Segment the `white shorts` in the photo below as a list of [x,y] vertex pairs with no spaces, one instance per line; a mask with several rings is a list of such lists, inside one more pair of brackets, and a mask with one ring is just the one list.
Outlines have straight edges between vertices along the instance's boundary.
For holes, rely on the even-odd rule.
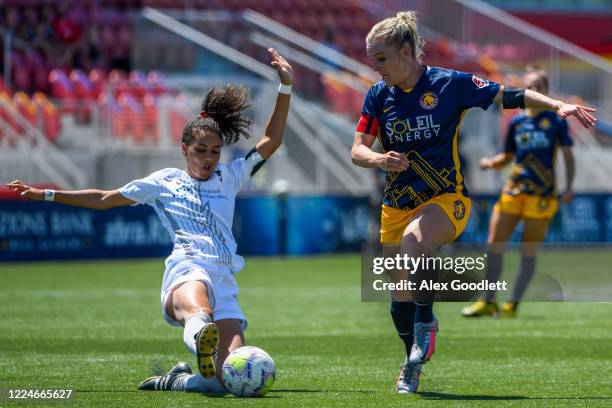
[[246,330],[247,323],[238,303],[238,295],[239,291],[237,283],[229,267],[197,260],[184,258],[177,260],[170,260],[166,262],[166,269],[163,277],[161,291],[161,307],[164,318],[169,324],[176,326],[182,325],[166,313],[166,303],[171,300],[170,294],[180,285],[189,281],[202,281],[207,285],[208,296],[213,313],[214,321],[225,319],[238,319],[242,321],[242,330]]

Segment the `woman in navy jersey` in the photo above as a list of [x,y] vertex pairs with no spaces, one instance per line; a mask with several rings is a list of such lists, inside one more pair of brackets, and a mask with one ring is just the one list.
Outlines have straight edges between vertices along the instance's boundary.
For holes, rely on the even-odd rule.
[[[400,12],[394,17],[388,18],[374,25],[366,39],[366,50],[374,68],[383,79],[372,86],[366,96],[351,152],[353,162],[360,167],[379,167],[387,172],[381,218],[381,241],[385,255],[403,254],[414,257],[434,253],[440,246],[453,241],[465,229],[471,206],[460,163],[458,148],[458,137],[460,124],[466,110],[473,107],[485,109],[493,103],[503,104],[504,108],[531,108],[552,110],[562,118],[573,115],[586,127],[593,126],[596,119],[590,114],[594,109],[555,100],[533,90],[512,89],[470,74],[443,68],[426,66],[421,63],[421,46],[414,12]],[[430,297],[417,297],[409,291],[391,291],[391,315],[399,336],[405,343],[406,357],[397,382],[397,393],[417,392],[422,364],[429,360],[434,351],[438,323],[433,313],[433,303]],[[388,272],[391,282],[396,283],[411,279],[406,270],[393,270]],[[383,153],[376,152],[371,148],[376,139],[382,145]]]
[[[501,313],[507,317],[515,317],[518,305],[535,271],[536,254],[540,243],[544,240],[550,222],[558,208],[555,172],[555,159],[558,148],[562,152],[566,169],[566,184],[562,196],[563,202],[570,202],[573,196],[572,185],[574,174],[574,161],[571,149],[573,143],[568,134],[568,123],[554,111],[543,109],[526,109],[511,119],[506,139],[504,151],[490,158],[483,158],[480,163],[481,169],[501,169],[513,160],[511,174],[491,215],[487,251],[487,280],[494,282],[498,280],[502,270],[502,256],[505,244],[520,221],[524,221],[522,239],[522,257],[518,273],[511,296],[502,306]],[[483,299],[463,309],[462,314],[467,317],[496,316],[500,313],[495,298],[495,291],[487,291]],[[547,73],[540,69],[530,68],[524,78],[525,87],[543,94],[548,93],[548,80]]]

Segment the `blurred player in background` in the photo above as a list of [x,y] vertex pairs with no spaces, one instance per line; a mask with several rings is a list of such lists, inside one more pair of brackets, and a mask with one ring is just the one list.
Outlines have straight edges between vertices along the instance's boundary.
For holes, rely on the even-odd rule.
[[[458,147],[458,135],[461,121],[467,109],[474,107],[488,108],[492,103],[502,103],[505,109],[521,108],[550,109],[563,118],[569,115],[576,116],[586,128],[594,125],[595,119],[590,113],[595,109],[560,102],[532,90],[506,88],[502,85],[479,78],[474,75],[436,67],[428,67],[421,63],[421,44],[417,31],[415,12],[401,12],[374,25],[366,39],[367,53],[376,71],[382,76],[382,80],[372,86],[366,96],[351,153],[353,163],[363,167],[379,167],[387,172],[381,218],[381,240],[386,256],[399,252],[414,257],[434,253],[440,246],[453,241],[465,229],[471,207],[460,166]],[[391,315],[399,336],[405,343],[406,357],[397,382],[397,393],[417,392],[422,364],[428,361],[434,351],[438,322],[434,315],[432,298],[422,300],[409,291],[392,291]],[[408,271],[394,270],[388,272],[391,282],[397,283],[409,279]],[[385,153],[378,153],[372,150],[372,145],[377,138]]]
[[[574,176],[574,158],[571,150],[572,142],[568,134],[568,124],[555,111],[544,109],[528,108],[511,119],[505,142],[504,151],[490,158],[483,158],[480,163],[481,169],[501,169],[514,159],[510,176],[493,211],[490,219],[487,252],[487,279],[493,283],[499,279],[502,269],[502,257],[505,244],[520,221],[524,221],[522,240],[522,256],[518,273],[511,296],[502,306],[501,312],[505,316],[512,317],[516,315],[518,303],[521,299],[535,271],[536,256],[539,245],[545,238],[549,224],[558,208],[555,172],[554,166],[557,150],[560,146],[563,155],[566,171],[566,185],[561,199],[567,203],[573,199],[572,184]],[[495,291],[487,291],[483,299],[463,309],[461,314],[466,317],[497,316],[499,311],[495,298]],[[546,71],[533,67],[525,74],[524,83],[526,88],[544,94],[548,92],[548,77]]]
[[211,90],[204,99],[201,114],[185,126],[182,137],[182,152],[186,159],[186,170],[171,168],[160,170],[142,179],[133,181],[118,189],[109,191],[92,190],[72,191],[39,190],[28,186],[19,181],[13,181],[7,185],[30,199],[52,201],[64,204],[101,210],[115,207],[145,204],[152,206],[173,239],[174,245],[172,254],[167,258],[161,291],[162,314],[169,324],[184,327],[183,340],[188,349],[196,355],[200,375],[191,375],[191,369],[187,363],[179,363],[167,375],[147,378],[138,388],[142,390],[179,390],[223,395],[225,390],[221,383],[221,367],[226,357],[231,351],[244,345],[244,332],[246,321],[237,300],[238,289],[234,274],[244,267],[244,259],[236,254],[237,245],[231,231],[236,194],[282,143],[282,137],[288,113],[293,75],[292,68],[276,50],[269,49],[273,66],[277,69],[281,82],[275,106],[263,137],[247,155],[226,165],[219,163],[222,146],[237,142],[241,137],[249,137],[251,121],[241,115],[247,107],[248,91],[245,87],[231,87]]

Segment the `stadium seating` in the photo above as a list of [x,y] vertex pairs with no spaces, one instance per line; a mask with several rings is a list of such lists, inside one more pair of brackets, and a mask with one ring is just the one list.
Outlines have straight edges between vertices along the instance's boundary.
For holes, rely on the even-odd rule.
[[21,116],[35,127],[41,130],[48,140],[52,142],[56,141],[59,136],[61,128],[60,113],[56,105],[48,99],[45,94],[38,92],[31,99],[25,92],[21,91],[16,93],[11,97],[10,93],[5,91],[0,91],[0,116],[18,135],[23,135],[25,130],[17,119],[17,115]]
[[[172,100],[177,92],[168,85],[164,75],[156,71],[146,73],[136,70],[126,73],[119,70],[112,70],[107,74],[104,70],[94,69],[88,72],[78,69],[67,72],[61,69],[54,69],[49,73],[50,95],[37,91],[31,99],[25,91],[19,91],[14,94],[0,81],[0,100],[5,103],[0,107],[0,114],[19,135],[25,131],[14,117],[18,113],[43,132],[50,141],[56,141],[60,135],[62,115],[72,115],[76,123],[91,124],[94,110],[98,112],[98,120],[109,124],[111,136],[121,141],[128,141],[133,144],[147,144],[156,143],[158,136],[158,114],[160,97],[167,96]],[[179,138],[186,119],[187,103],[180,98],[171,103],[169,116],[170,124],[174,134]]]
[[[157,121],[159,97],[173,94],[162,74],[154,71],[147,73],[136,70],[122,69],[126,58],[130,55],[133,42],[133,28],[130,13],[146,6],[164,9],[186,9],[239,11],[251,8],[314,39],[328,44],[362,63],[369,63],[364,50],[364,37],[377,19],[352,1],[294,0],[103,0],[96,2],[73,0],[68,10],[54,4],[56,13],[79,27],[92,30],[101,59],[95,64],[58,65],[37,46],[27,50],[13,49],[11,53],[14,68],[11,73],[13,89],[30,93],[37,91],[47,92],[54,102],[47,99],[35,106],[43,106],[45,120],[37,120],[49,139],[56,140],[60,128],[58,114],[73,115],[76,123],[83,124],[91,123],[98,109],[101,121],[107,115],[112,134],[119,140],[129,140],[135,143],[155,142],[158,136]],[[529,50],[519,44],[492,44],[485,46],[459,42],[443,37],[425,39],[424,62],[430,65],[451,66],[459,70],[478,73],[492,80],[501,80],[499,61],[528,61]],[[303,97],[325,101],[332,112],[354,115],[360,108],[361,95],[343,85],[335,77],[335,71],[322,75],[295,64],[296,78],[295,88]],[[196,64],[192,50],[187,47],[177,47],[171,42],[165,42],[163,36],[155,40],[159,49],[155,60],[159,61],[163,54],[166,67],[181,69]],[[46,0],[6,0],[3,4],[18,11],[23,22],[27,20],[27,12],[23,5],[41,8],[53,3]],[[250,43],[237,44],[238,49],[261,60],[266,58],[261,49],[254,49]],[[20,96],[17,111],[30,113]],[[583,23],[571,28],[576,32],[585,32]],[[177,101],[177,113],[181,110],[182,103]],[[147,118],[144,125],[139,124],[143,116]],[[478,20],[475,25],[491,23]],[[90,32],[84,29],[84,37]]]
[[[18,111],[12,100],[11,96],[6,91],[0,91],[0,118],[7,123],[8,126],[19,134],[23,133],[23,130],[16,120],[15,115]],[[4,144],[8,143],[7,136],[4,134],[2,129],[0,127],[0,142]],[[9,144],[13,144],[11,141]]]
[[32,99],[34,104],[38,107],[40,116],[42,121],[42,131],[49,140],[53,142],[57,140],[60,134],[61,128],[61,115],[59,110],[54,103],[50,101],[44,93],[38,92],[34,94]]
[[[192,8],[204,10],[220,10],[239,11],[250,8],[294,29],[302,34],[331,45],[341,52],[364,63],[368,63],[364,48],[364,38],[376,19],[352,1],[296,0],[137,0],[128,1],[103,0],[94,4],[85,0],[74,0],[69,10],[56,5],[55,13],[65,20],[66,27],[81,30],[83,38],[90,41],[102,58],[94,64],[83,59],[77,66],[54,66],[54,59],[38,50],[25,52],[14,49],[13,56],[14,65],[20,68],[12,70],[12,81],[16,88],[27,92],[42,91],[62,100],[60,108],[62,112],[74,114],[78,123],[88,123],[91,119],[91,104],[100,97],[105,81],[111,85],[115,99],[127,92],[141,102],[144,96],[150,93],[158,96],[169,91],[158,84],[155,72],[148,77],[137,71],[126,73],[125,68],[129,68],[129,58],[133,41],[133,29],[129,12],[147,6],[166,9],[179,9]],[[442,38],[437,38],[426,42],[425,62],[432,65],[451,65],[461,70],[491,74],[491,64],[485,66],[476,58],[460,58],[466,54]],[[338,87],[326,89],[330,83],[311,70],[296,66],[296,89],[305,97],[315,99],[325,98],[330,105],[335,104],[334,111],[338,106],[337,101],[330,99],[337,94]],[[196,63],[192,51],[170,43],[165,48],[161,37],[159,47],[164,52],[167,69],[187,69]],[[491,46],[489,50],[491,58],[501,55],[511,56],[521,52],[519,48]],[[260,59],[266,57],[249,44],[237,44],[238,49]],[[43,0],[28,0],[28,6],[41,8],[50,2]],[[60,29],[56,36],[62,41],[70,41]],[[7,7],[15,7],[20,2],[6,1]],[[23,18],[24,9],[16,8]],[[341,98],[351,99],[350,93]],[[75,104],[77,99],[86,103]],[[469,52],[469,43],[464,45]],[[53,29],[59,30],[54,22]]]

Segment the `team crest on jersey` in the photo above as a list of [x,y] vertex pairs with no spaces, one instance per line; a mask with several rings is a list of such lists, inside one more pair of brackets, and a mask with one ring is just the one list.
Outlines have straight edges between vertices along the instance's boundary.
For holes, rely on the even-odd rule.
[[551,122],[548,118],[544,118],[539,121],[538,126],[541,128],[539,129],[545,130],[549,129],[551,126]]
[[457,199],[454,203],[454,215],[457,220],[461,220],[464,218],[465,214],[465,206],[462,201],[458,200]]
[[476,88],[481,88],[488,85],[489,83],[489,81],[482,79],[474,75],[472,75],[472,79],[473,83],[478,87]]
[[421,95],[421,96],[419,101],[421,106],[423,109],[430,110],[436,107],[438,103],[439,99],[437,95],[434,92],[428,91]]

